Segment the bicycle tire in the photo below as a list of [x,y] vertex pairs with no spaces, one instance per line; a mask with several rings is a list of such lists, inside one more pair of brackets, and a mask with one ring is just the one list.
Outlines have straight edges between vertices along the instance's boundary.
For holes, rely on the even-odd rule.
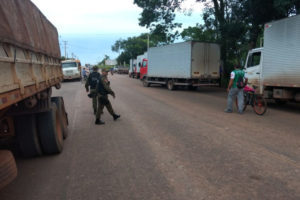
[[253,103],[253,108],[254,112],[258,115],[264,115],[266,113],[267,109],[267,103],[265,99],[261,96],[259,95],[255,95]]

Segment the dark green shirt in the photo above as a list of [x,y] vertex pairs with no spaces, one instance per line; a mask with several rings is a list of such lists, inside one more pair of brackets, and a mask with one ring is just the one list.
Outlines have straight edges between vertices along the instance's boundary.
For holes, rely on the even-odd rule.
[[233,82],[232,88],[237,88],[237,82],[240,77],[242,77],[244,80],[245,74],[245,72],[244,71],[240,69],[237,69],[231,72],[231,79],[234,79]]

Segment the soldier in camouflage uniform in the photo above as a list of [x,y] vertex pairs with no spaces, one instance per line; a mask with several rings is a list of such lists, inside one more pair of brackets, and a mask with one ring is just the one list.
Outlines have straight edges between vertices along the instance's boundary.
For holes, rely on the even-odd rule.
[[96,113],[98,109],[97,91],[96,90],[97,85],[101,78],[101,76],[99,72],[98,71],[98,67],[94,66],[93,68],[93,72],[89,75],[85,85],[86,91],[88,92],[90,91],[89,97],[93,99],[92,100],[94,114],[96,114]]
[[96,119],[95,124],[101,125],[106,123],[102,121],[101,120],[101,114],[103,114],[103,110],[105,106],[106,107],[108,111],[113,117],[114,120],[116,120],[121,117],[115,113],[110,102],[108,98],[108,94],[112,95],[113,97],[114,98],[115,98],[115,94],[110,87],[110,84],[107,78],[108,71],[104,69],[103,68],[101,75],[101,80],[97,85],[96,92],[97,90],[98,96],[98,109],[96,115]]

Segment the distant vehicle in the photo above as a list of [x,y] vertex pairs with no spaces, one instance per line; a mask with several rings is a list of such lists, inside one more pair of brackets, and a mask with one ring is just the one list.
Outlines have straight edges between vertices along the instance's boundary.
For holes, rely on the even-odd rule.
[[248,77],[248,84],[257,88],[256,92],[262,94],[267,99],[274,99],[278,104],[282,104],[288,101],[300,102],[300,15],[287,18],[265,24],[264,35],[264,47],[255,49],[249,51],[245,65],[245,70]]
[[64,60],[66,61],[62,61],[62,67],[64,78],[64,80],[81,79],[81,71],[82,69],[81,64],[79,60]]
[[18,147],[18,153],[23,156],[28,157],[32,157],[39,156],[43,154],[53,154],[60,153],[63,148],[63,139],[67,137],[67,131],[68,119],[65,111],[64,102],[62,97],[51,97],[53,86],[60,89],[63,76],[60,60],[61,57],[57,30],[46,18],[30,0],[13,1],[9,0],[1,0],[0,9],[0,22],[1,26],[0,37],[0,150],[0,189],[11,182],[17,175],[17,170],[14,158],[10,151],[12,146]]
[[178,86],[186,86],[194,89],[199,86],[218,86],[220,78],[220,47],[218,44],[210,43],[203,43],[190,41],[188,42],[184,42],[163,46],[150,48],[148,52],[148,58],[143,59],[140,65],[140,77],[143,82],[144,86],[148,87],[152,84],[157,84],[166,85],[169,90],[173,90]]
[[128,74],[129,72],[129,68],[128,67],[120,66],[119,66],[116,71],[116,73],[121,74]]

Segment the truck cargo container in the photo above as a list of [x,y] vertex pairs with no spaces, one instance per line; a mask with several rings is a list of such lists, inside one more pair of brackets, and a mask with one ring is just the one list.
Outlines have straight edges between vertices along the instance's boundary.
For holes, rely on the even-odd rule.
[[217,86],[220,78],[219,67],[220,69],[220,48],[218,44],[210,43],[204,43],[191,41],[150,48],[148,52],[148,59],[144,59],[141,68],[142,73],[141,75],[144,86],[148,86],[151,84],[156,84],[167,85],[168,90],[172,90],[177,86],[188,86],[192,88],[195,88],[199,86]]
[[249,51],[245,66],[245,70],[248,77],[249,85],[257,88],[256,92],[262,94],[265,98],[274,100],[279,103],[283,103],[287,101],[295,101],[300,102],[300,15],[295,16],[272,22],[265,24],[264,33],[264,47],[255,49]]
[[0,25],[1,29],[0,34],[0,150],[0,188],[4,187],[17,176],[17,169],[11,149],[26,157],[38,156],[44,154],[48,154],[61,153],[63,146],[63,140],[67,135],[67,126],[68,122],[62,97],[51,97],[51,89],[54,85],[59,90],[63,76],[60,60],[60,51],[58,39],[58,34],[56,29],[30,0],[1,0],[0,9]]

